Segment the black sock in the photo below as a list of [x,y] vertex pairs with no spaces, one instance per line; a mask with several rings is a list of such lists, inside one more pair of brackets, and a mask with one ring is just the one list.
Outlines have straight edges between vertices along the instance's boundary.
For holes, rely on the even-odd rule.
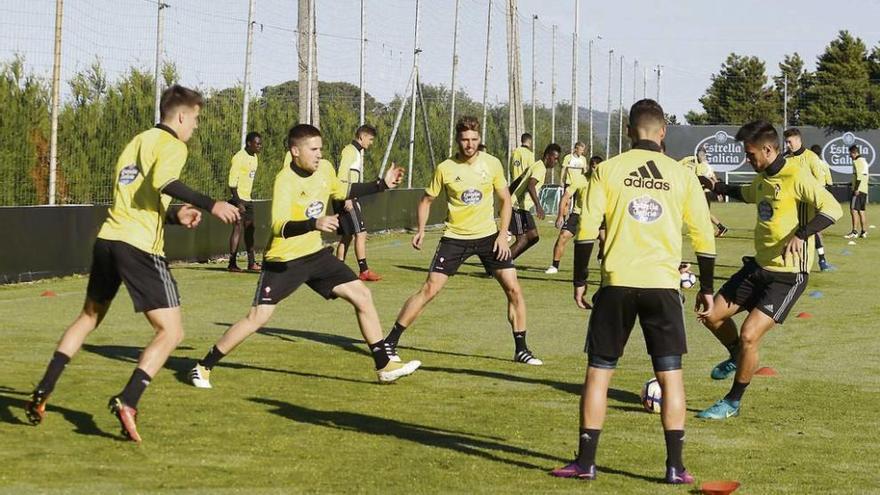
[[723,345],[727,348],[728,352],[729,350],[730,359],[735,361],[738,353],[739,345],[739,338],[731,343]]
[[726,400],[731,401],[735,401],[737,402],[741,400],[744,393],[749,384],[750,383],[741,383],[734,380],[730,391],[725,397]]
[[518,353],[522,351],[527,351],[526,336],[526,330],[521,331],[514,331],[513,335],[515,346],[515,352]]
[[252,266],[256,264],[255,259],[255,254],[253,250],[249,250],[251,251],[247,251],[247,254],[248,266]]
[[57,382],[66,366],[70,361],[70,357],[60,352],[55,351],[48,365],[46,371],[42,379],[38,384],[37,389],[42,390],[48,394],[53,391]]
[[395,322],[392,328],[389,333],[384,340],[387,343],[391,344],[395,346],[398,344],[400,338],[406,327],[402,325],[398,322]]
[[554,260],[553,259],[552,264],[553,267],[558,269],[559,268],[560,260]]
[[369,345],[372,356],[374,360],[376,369],[380,370],[386,367],[390,360],[386,350],[385,344],[385,340],[381,340]]
[[229,262],[228,267],[233,267],[237,266],[237,253],[232,253],[229,258]]
[[683,470],[684,469],[682,457],[683,447],[685,436],[684,430],[665,430],[664,433],[667,455],[666,464],[667,467],[673,467],[679,470]]
[[212,347],[206,355],[198,364],[210,370],[225,356],[216,346],[212,346]]
[[364,259],[358,259],[357,261],[359,268],[360,272],[362,273],[368,270],[370,270],[369,269],[366,258],[362,258]]
[[719,222],[718,225],[718,229],[721,230],[725,230],[726,228],[723,224]]
[[576,461],[584,470],[595,463],[595,457],[601,431],[598,429],[581,429],[579,436],[579,448]]
[[132,374],[127,384],[120,395],[122,402],[131,407],[136,409],[139,401],[144,391],[150,383],[152,378],[144,371],[137,367]]

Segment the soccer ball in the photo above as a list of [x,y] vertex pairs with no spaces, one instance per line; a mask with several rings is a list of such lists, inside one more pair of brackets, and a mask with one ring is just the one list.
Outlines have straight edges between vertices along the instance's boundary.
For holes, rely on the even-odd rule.
[[645,410],[652,413],[661,413],[662,395],[662,390],[656,378],[652,378],[643,385],[640,394],[641,402]]
[[689,289],[696,285],[697,279],[696,275],[692,272],[686,271],[680,274],[680,284],[681,288],[685,289]]

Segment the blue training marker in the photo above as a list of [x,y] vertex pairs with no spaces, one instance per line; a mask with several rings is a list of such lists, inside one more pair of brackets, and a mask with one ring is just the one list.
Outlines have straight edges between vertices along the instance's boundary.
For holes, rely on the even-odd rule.
[[809,297],[818,299],[823,297],[823,293],[820,291],[812,291],[809,295]]

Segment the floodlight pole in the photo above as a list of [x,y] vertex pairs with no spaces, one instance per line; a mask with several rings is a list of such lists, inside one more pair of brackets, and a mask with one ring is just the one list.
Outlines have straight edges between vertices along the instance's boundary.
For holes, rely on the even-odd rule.
[[413,76],[413,81],[411,105],[411,125],[410,130],[409,155],[407,177],[407,188],[412,188],[412,178],[414,155],[415,127],[416,125],[416,108],[419,80],[418,67],[419,55],[421,51],[419,47],[420,4],[420,0],[416,0],[415,5],[416,10],[415,14],[414,43]]
[[58,123],[60,100],[60,84],[61,62],[62,36],[63,6],[63,0],[56,0],[55,32],[52,80],[51,121],[50,148],[49,166],[48,205],[56,205],[56,200],[57,152],[58,130]]
[[551,143],[556,143],[556,62],[556,41],[557,25],[552,25],[552,38],[551,61]]
[[658,65],[656,69],[657,75],[656,101],[659,103],[660,102],[661,92],[662,66],[662,65]]
[[648,81],[647,70],[648,69],[647,65],[643,68],[643,87],[642,98],[645,99],[647,98],[647,79]]
[[633,95],[632,99],[633,103],[637,100],[637,82],[638,78],[637,77],[639,65],[638,60],[634,60],[633,69]]
[[784,76],[783,101],[783,131],[789,125],[788,114],[788,78],[786,73]]
[[612,90],[613,68],[613,49],[609,49],[608,56],[609,56],[608,63],[608,80],[607,103],[607,115],[606,138],[606,159],[610,158],[611,142],[611,124],[612,102]]
[[580,4],[579,0],[575,0],[574,29],[572,47],[572,84],[571,107],[571,149],[573,149],[578,139],[578,94],[577,90],[578,82],[578,49],[580,24],[579,19]]
[[252,58],[253,35],[255,0],[249,0],[248,22],[247,33],[247,41],[245,59],[245,66],[243,86],[242,120],[241,131],[241,145],[243,149],[246,144],[246,137],[248,130],[248,122],[250,91],[251,68]]
[[484,78],[483,97],[482,103],[483,113],[481,123],[481,142],[486,145],[487,113],[488,85],[490,67],[490,61],[489,57],[490,53],[490,48],[491,26],[492,0],[488,0],[487,29],[485,56]]
[[315,31],[315,27],[314,10],[315,0],[308,0],[308,6],[309,30],[308,43],[307,76],[307,89],[306,122],[312,125],[313,101],[312,97],[314,53]]
[[359,68],[359,82],[360,90],[359,99],[360,106],[359,121],[360,125],[365,125],[365,87],[364,83],[365,77],[365,51],[366,47],[365,28],[365,0],[360,0],[360,45]]
[[620,64],[619,91],[618,114],[618,145],[617,154],[620,154],[622,150],[622,139],[623,123],[622,119],[623,111],[623,92],[624,60],[624,56],[620,56]]
[[594,39],[590,38],[588,46],[588,101],[589,123],[588,148],[590,157],[594,155],[593,148],[594,120],[593,115],[594,110],[593,103],[593,49]]
[[532,45],[531,50],[531,56],[532,86],[531,91],[532,109],[531,113],[533,144],[536,140],[536,91],[537,87],[535,63],[536,59],[535,54],[536,53],[535,46],[535,28],[538,17],[537,15],[533,15],[532,20],[532,24],[531,41]]
[[170,6],[161,0],[157,0],[157,27],[155,56],[154,79],[154,122],[160,122],[160,102],[162,90],[161,73],[164,30],[164,9]]
[[451,78],[450,93],[451,102],[450,107],[449,137],[448,156],[452,156],[454,143],[455,133],[454,129],[455,127],[456,81],[458,62],[459,62],[457,49],[458,33],[460,0],[455,0],[455,11],[453,41],[452,72]]

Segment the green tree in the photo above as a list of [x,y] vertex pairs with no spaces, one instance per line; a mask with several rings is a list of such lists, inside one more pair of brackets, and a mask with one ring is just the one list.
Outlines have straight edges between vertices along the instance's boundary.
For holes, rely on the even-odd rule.
[[787,92],[788,118],[787,126],[794,126],[803,125],[802,112],[807,100],[807,91],[812,84],[813,74],[806,70],[804,61],[796,51],[793,55],[785,55],[783,62],[778,64],[780,74],[774,77],[774,83],[780,107]]
[[722,65],[718,74],[713,74],[711,78],[712,82],[706,92],[699,100],[705,112],[705,117],[695,113],[689,113],[687,117],[689,123],[722,124],[739,124],[758,119],[764,119],[778,122],[782,115],[772,90],[768,85],[764,62],[756,57],[742,56],[732,53]]

